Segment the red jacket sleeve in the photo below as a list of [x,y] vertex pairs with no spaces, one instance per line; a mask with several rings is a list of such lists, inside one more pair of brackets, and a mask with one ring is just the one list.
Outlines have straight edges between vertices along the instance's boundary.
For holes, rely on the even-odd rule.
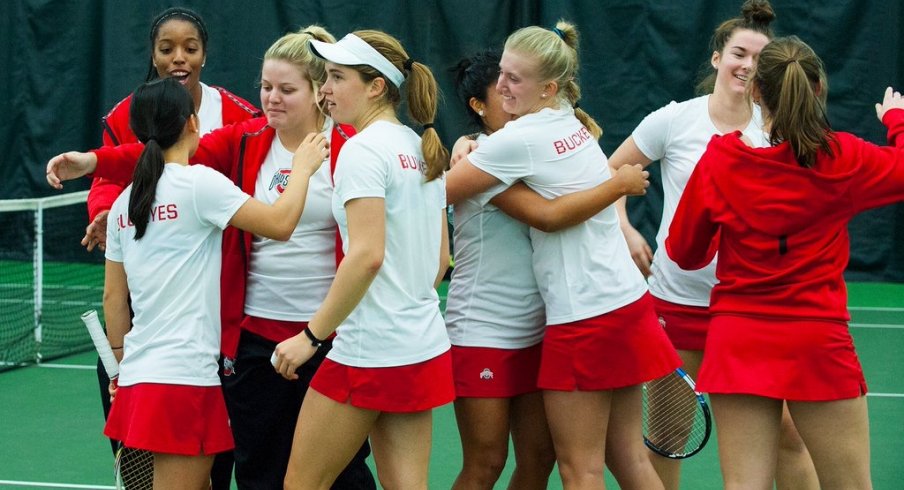
[[713,191],[713,185],[709,180],[708,173],[712,158],[708,149],[693,172],[682,195],[669,229],[669,233],[665,241],[666,250],[669,257],[685,270],[697,270],[711,263],[717,251],[719,226],[712,219],[712,212],[708,197]]
[[[124,142],[134,141],[135,138],[128,125],[128,112],[130,104],[130,97],[127,97],[115,106],[103,120],[103,146],[108,147],[116,146]],[[87,203],[89,222],[93,221],[99,213],[109,210],[114,202],[124,189],[126,184],[102,178],[94,178],[88,196]]]
[[[198,149],[189,162],[193,164],[202,164],[210,167],[228,176],[236,157],[237,145],[237,138],[241,139],[242,131],[241,123],[224,127],[211,132],[201,138]],[[91,151],[97,156],[97,165],[93,176],[121,183],[131,182],[132,174],[144,147],[140,142],[112,147],[102,147]]]
[[855,138],[850,138],[858,147],[857,152],[852,156],[860,161],[860,170],[856,176],[856,185],[852,189],[853,204],[857,212],[894,203],[904,200],[904,110],[896,109],[887,112],[882,121],[888,128],[888,142],[895,146],[880,146]]

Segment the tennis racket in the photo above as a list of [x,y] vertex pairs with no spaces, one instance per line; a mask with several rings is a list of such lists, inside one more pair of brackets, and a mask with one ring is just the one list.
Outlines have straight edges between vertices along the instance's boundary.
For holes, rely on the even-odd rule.
[[695,383],[683,369],[679,368],[672,373],[644,384],[642,390],[642,407],[643,435],[646,446],[656,453],[667,458],[678,459],[688,458],[699,452],[706,444],[711,434],[712,426],[710,410],[703,396],[695,390]]
[[[153,453],[148,451],[124,447],[120,441],[115,459],[114,470],[115,486],[117,490],[127,489],[134,490],[152,490],[153,484]],[[80,316],[86,326],[106,372],[111,381],[115,381],[119,374],[119,367],[105,333],[99,321],[95,310],[89,310]]]

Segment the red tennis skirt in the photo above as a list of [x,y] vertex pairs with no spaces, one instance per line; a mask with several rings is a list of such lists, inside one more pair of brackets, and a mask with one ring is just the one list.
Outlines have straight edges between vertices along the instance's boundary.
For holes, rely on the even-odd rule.
[[541,366],[538,384],[541,389],[564,391],[592,391],[609,390],[636,385],[662,376],[673,371],[681,365],[681,360],[659,323],[653,307],[651,296],[647,293],[634,303],[596,317],[565,324],[548,326],[544,337]]
[[452,374],[452,357],[450,351],[418,364],[379,368],[346,366],[326,358],[316,372],[309,387],[340,403],[348,403],[355,407],[385,412],[406,413],[425,411],[452,402],[455,398],[455,390]]
[[697,385],[698,391],[721,394],[747,394],[794,401],[828,401],[854,398],[867,394],[867,388],[864,376],[847,324],[840,322],[772,319],[725,315],[714,315],[712,319]]
[[676,349],[692,351],[702,351],[705,345],[710,318],[709,308],[705,307],[691,306],[674,303],[653,297],[654,307],[659,319],[660,325],[664,328],[667,335]]
[[194,456],[215,454],[233,449],[234,444],[221,386],[194,386],[148,383],[141,383],[136,385],[119,387],[103,433],[113,439],[122,441],[125,447],[140,449],[161,453]]
[[494,398],[509,398],[538,391],[537,380],[539,372],[542,350],[542,342],[530,347],[519,349],[508,349],[477,347],[453,346],[451,351],[455,384],[455,393],[457,397]]

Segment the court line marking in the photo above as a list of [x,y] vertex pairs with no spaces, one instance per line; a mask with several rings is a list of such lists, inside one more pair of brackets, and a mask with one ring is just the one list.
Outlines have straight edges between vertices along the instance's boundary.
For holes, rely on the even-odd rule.
[[39,482],[7,480],[0,480],[0,484],[7,485],[13,485],[29,487],[58,488],[81,489],[91,489],[102,490],[115,489],[115,486],[99,485],[67,484],[61,483]]
[[891,398],[904,398],[904,393],[878,393],[868,392],[867,395],[868,397]]
[[864,307],[850,306],[847,308],[851,311],[868,311],[891,312],[904,312],[904,308],[900,307]]
[[904,324],[883,324],[861,323],[849,323],[849,326],[855,328],[861,328],[884,329],[904,329]]

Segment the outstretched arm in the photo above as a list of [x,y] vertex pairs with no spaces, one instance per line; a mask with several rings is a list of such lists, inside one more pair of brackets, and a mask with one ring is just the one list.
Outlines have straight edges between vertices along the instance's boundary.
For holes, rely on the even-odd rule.
[[592,188],[557,197],[551,200],[547,200],[535,192],[526,185],[520,182],[493,198],[490,202],[514,218],[544,232],[555,232],[578,224],[588,219],[626,195],[644,195],[648,186],[648,172],[644,171],[640,165],[627,165],[622,167],[608,180]]

